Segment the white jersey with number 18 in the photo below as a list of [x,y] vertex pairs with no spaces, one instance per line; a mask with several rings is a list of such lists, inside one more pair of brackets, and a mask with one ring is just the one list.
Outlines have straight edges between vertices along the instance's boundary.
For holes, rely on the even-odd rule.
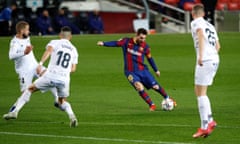
[[72,66],[72,64],[77,64],[78,62],[78,54],[77,50],[69,40],[65,39],[62,39],[58,40],[54,40],[50,41],[47,45],[47,47],[50,46],[53,48],[53,52],[52,52],[51,56],[45,76],[49,77],[49,78],[58,80],[62,81],[66,81],[70,80],[70,74]]

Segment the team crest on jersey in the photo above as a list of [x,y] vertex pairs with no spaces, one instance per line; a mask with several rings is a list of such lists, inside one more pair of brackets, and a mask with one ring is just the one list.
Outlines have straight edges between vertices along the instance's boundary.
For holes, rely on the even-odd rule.
[[133,81],[133,77],[130,73],[130,75],[128,75],[128,79],[131,83]]
[[140,47],[139,50],[142,51],[145,49],[142,47]]

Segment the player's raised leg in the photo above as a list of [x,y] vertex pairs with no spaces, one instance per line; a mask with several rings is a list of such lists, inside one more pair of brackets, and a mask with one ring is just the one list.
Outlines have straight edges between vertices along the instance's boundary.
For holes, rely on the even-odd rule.
[[173,100],[174,106],[175,108],[177,105],[176,101],[167,94],[163,87],[162,87],[158,84],[157,84],[153,86],[153,89],[157,92],[162,95],[164,99],[168,99],[168,98]]
[[[144,73],[142,80],[144,84],[145,87],[150,89],[150,88],[154,90],[160,94],[164,99],[169,99],[170,97],[166,92],[163,87],[160,86],[151,73],[147,70],[145,70],[144,72],[143,70],[143,75]],[[171,98],[173,100],[174,104],[175,107],[177,105],[175,101],[176,100],[174,100]],[[161,73],[159,71],[155,73]],[[159,77],[160,74],[158,74]]]
[[30,97],[32,93],[32,92],[28,90],[30,89],[26,89],[22,94],[17,100],[14,105],[13,105],[8,113],[3,115],[3,118],[7,120],[14,119],[16,119],[18,115],[18,113],[22,108],[30,99]]
[[[55,87],[51,87],[53,88],[49,88],[49,90],[52,94],[52,95],[54,98],[54,106],[58,108],[59,107],[58,103],[58,99],[57,90]],[[47,70],[46,67],[42,66],[40,66],[39,69],[40,72],[39,73],[37,76],[38,77],[43,75],[46,71]]]
[[49,89],[52,94],[54,98],[54,106],[58,108],[59,107],[58,100],[57,89],[54,87]]

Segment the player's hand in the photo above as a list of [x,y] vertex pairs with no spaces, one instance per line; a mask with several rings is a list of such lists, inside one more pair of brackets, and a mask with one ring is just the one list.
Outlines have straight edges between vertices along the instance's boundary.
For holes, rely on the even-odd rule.
[[203,66],[202,59],[198,59],[198,65]]
[[97,44],[99,46],[103,46],[104,45],[103,41],[98,41]]
[[37,74],[40,75],[42,74],[42,65],[38,65],[37,69],[36,70]]
[[156,76],[160,77],[160,71],[159,70],[155,72],[156,74]]
[[29,47],[28,45],[24,51],[25,56],[26,55],[30,53],[32,51],[33,47],[33,46],[30,45]]

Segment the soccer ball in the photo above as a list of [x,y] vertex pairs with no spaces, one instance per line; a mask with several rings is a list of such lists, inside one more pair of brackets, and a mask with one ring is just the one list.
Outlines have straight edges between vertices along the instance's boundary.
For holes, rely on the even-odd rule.
[[164,99],[161,104],[162,109],[166,111],[170,111],[174,109],[174,101],[171,99]]

